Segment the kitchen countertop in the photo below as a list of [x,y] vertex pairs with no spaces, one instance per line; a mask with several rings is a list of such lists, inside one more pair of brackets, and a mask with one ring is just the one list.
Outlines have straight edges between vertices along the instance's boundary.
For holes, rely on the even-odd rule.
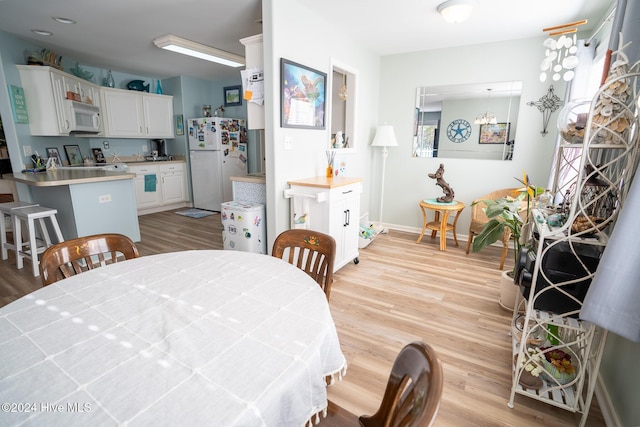
[[264,174],[247,174],[249,175],[239,176],[231,176],[230,179],[232,181],[239,182],[243,182],[259,184],[264,184],[266,183],[266,179]]
[[288,181],[288,185],[308,186],[312,187],[329,188],[335,188],[362,182],[363,180],[362,178],[354,177],[337,177],[327,178],[323,176],[319,176],[308,178]]
[[98,169],[88,169],[78,168],[76,169],[63,169],[41,172],[34,172],[16,173],[3,175],[4,179],[32,186],[44,187],[51,186],[58,186],[89,183],[131,179],[136,177],[135,173],[112,171],[106,171]]

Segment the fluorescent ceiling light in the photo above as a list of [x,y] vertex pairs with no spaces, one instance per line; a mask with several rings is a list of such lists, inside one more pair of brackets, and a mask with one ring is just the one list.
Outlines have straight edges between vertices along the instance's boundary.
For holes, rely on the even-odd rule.
[[245,65],[245,58],[241,56],[213,48],[209,46],[171,35],[156,38],[153,42],[157,47],[186,55],[232,67],[241,67]]
[[472,13],[474,6],[478,3],[474,0],[449,0],[444,2],[437,7],[437,11],[441,14],[444,20],[450,23],[460,23],[468,19]]

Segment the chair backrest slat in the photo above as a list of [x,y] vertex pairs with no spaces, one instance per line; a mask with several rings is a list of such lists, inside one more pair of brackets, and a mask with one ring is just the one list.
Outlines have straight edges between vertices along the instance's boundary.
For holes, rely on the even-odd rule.
[[[43,284],[45,286],[63,278],[67,278],[82,272],[117,262],[119,253],[126,259],[138,258],[139,254],[134,242],[126,236],[120,234],[110,233],[81,237],[61,242],[46,249],[40,257],[40,271]],[[106,259],[105,254],[110,254],[110,262]]]
[[323,233],[312,230],[300,229],[293,229],[281,233],[275,240],[272,251],[272,255],[285,260],[289,263],[304,271],[318,283],[326,294],[327,300],[329,300],[330,293],[333,280],[333,270],[336,248],[335,240],[330,236]]

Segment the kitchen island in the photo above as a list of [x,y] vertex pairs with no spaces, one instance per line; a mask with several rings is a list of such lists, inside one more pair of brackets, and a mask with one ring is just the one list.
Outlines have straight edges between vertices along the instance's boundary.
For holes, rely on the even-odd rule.
[[140,235],[133,182],[134,173],[79,167],[71,169],[67,168],[42,172],[27,172],[4,175],[3,178],[29,187],[32,201],[46,207],[57,209],[57,219],[65,239],[94,234],[107,233],[118,233],[126,235],[136,242],[140,240]]

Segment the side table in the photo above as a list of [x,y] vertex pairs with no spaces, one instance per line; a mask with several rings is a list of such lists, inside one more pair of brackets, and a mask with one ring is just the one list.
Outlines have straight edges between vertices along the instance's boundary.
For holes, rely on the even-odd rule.
[[[439,202],[435,199],[427,199],[420,201],[419,205],[421,209],[423,217],[423,226],[422,231],[416,243],[420,243],[427,229],[432,230],[431,234],[431,238],[435,238],[438,231],[440,232],[440,251],[446,251],[446,231],[453,231],[453,236],[456,246],[458,246],[456,231],[456,225],[459,217],[465,206],[464,203],[458,201],[448,202]],[[426,209],[435,211],[434,221],[428,223]],[[456,214],[452,224],[448,222],[449,214],[456,211]]]

